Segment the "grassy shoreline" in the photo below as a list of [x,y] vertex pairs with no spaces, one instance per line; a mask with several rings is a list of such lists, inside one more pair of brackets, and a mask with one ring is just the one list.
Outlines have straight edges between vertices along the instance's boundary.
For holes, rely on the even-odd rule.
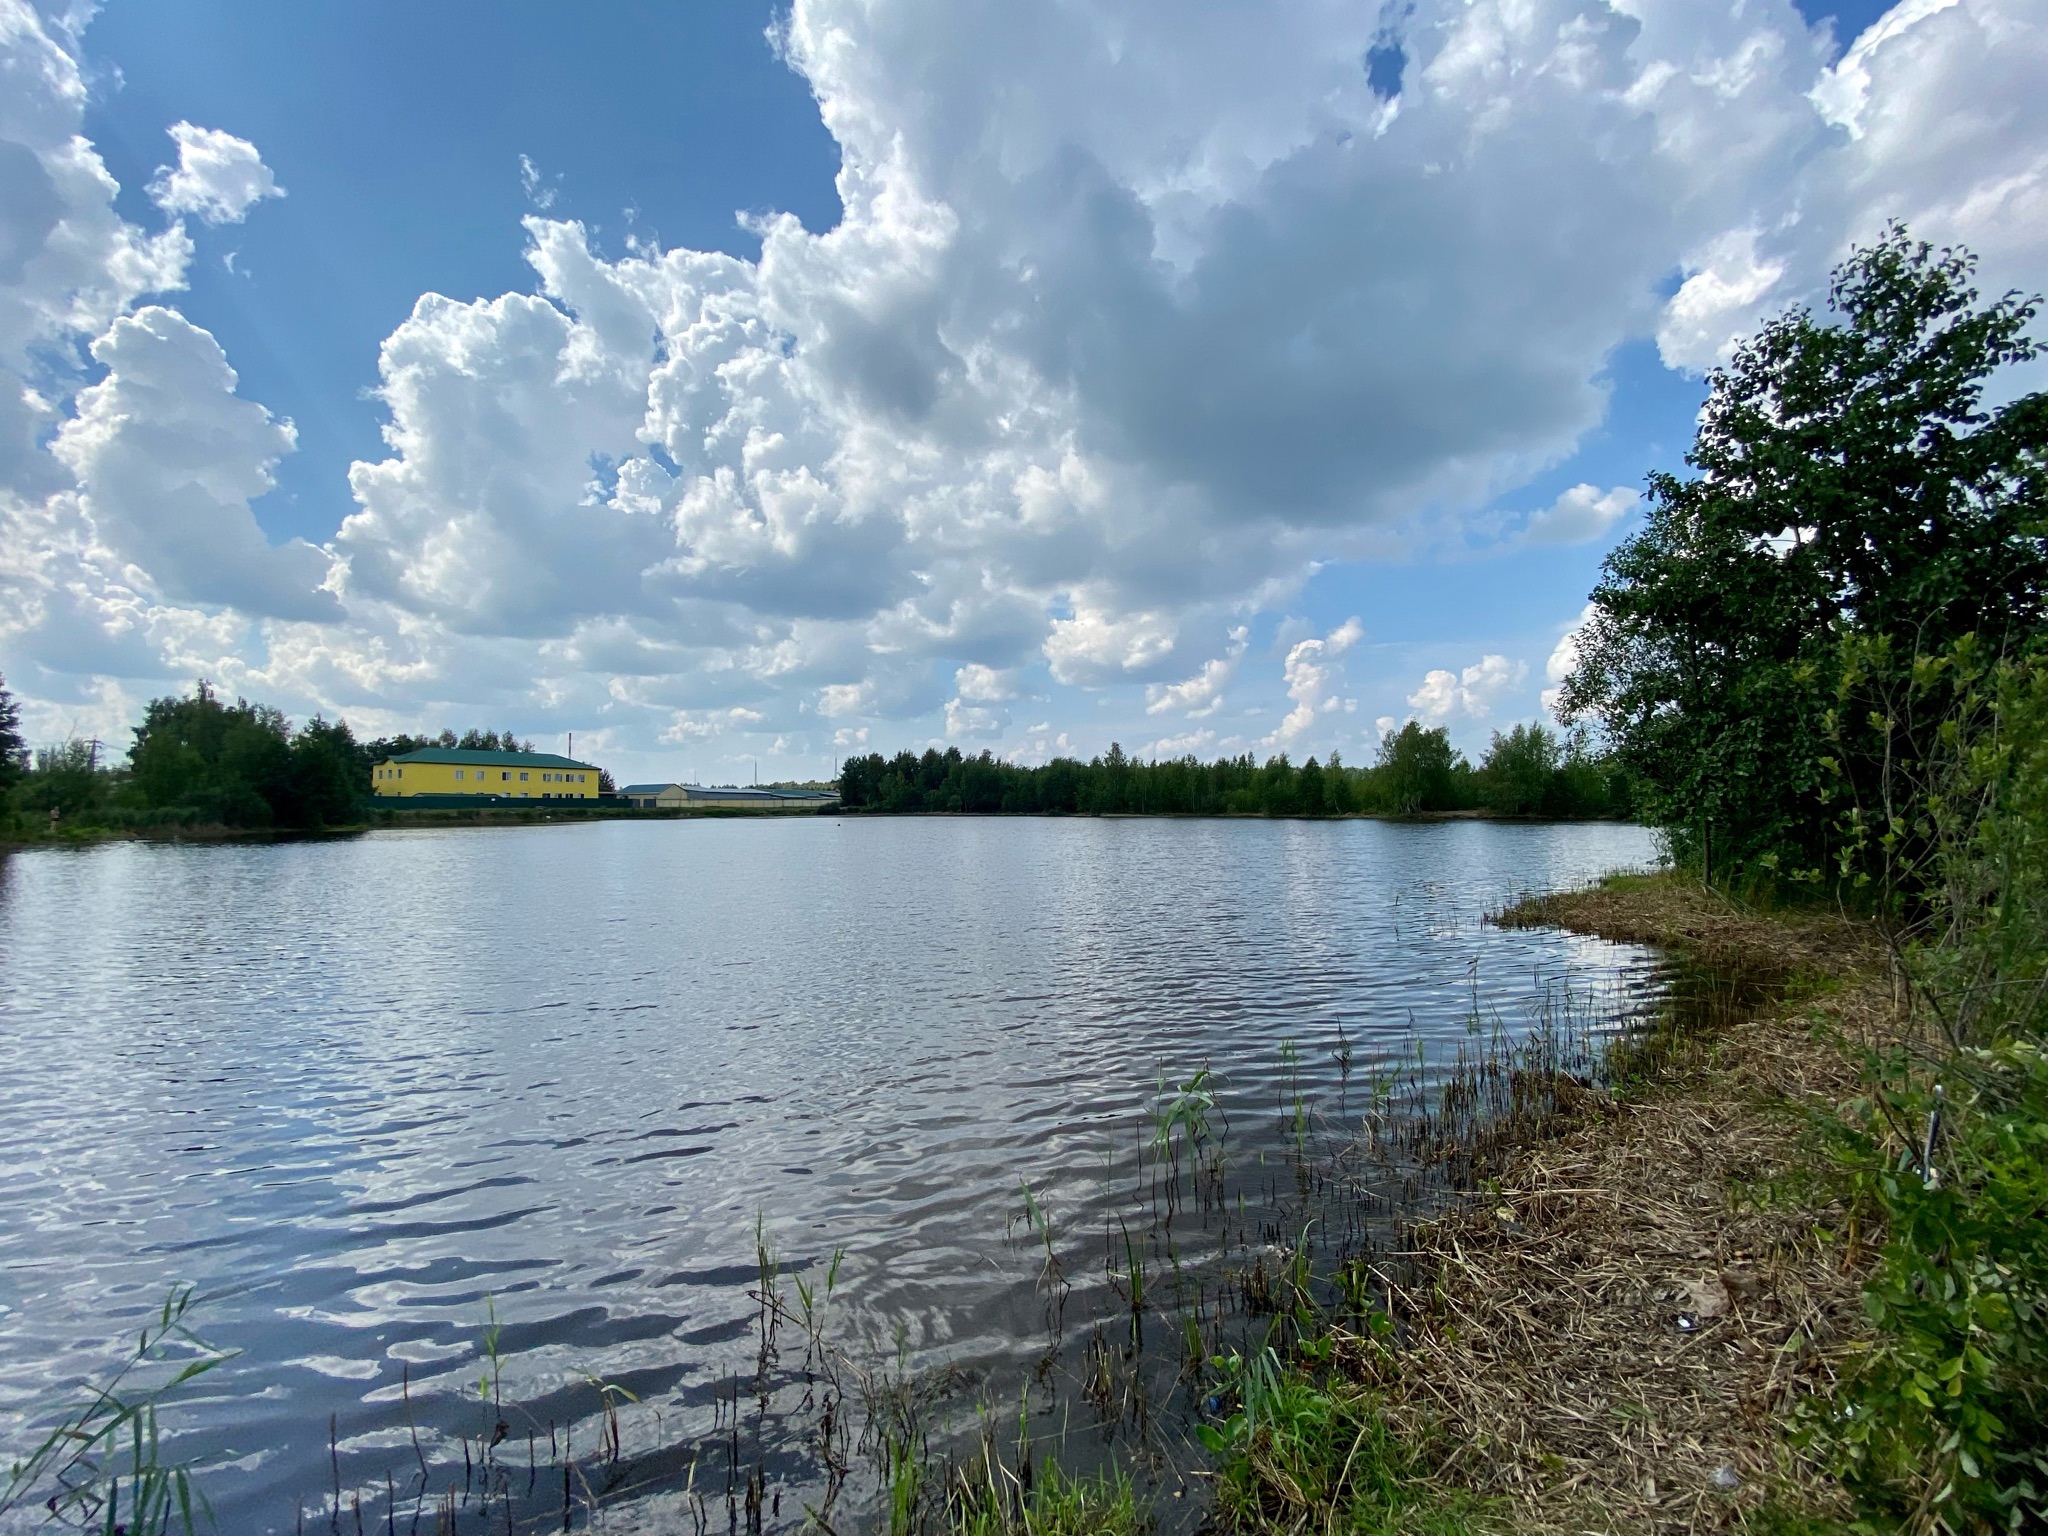
[[1831,1385],[1839,1362],[1865,1331],[1861,1293],[1873,1252],[1829,1178],[1814,1126],[1856,1091],[1860,1058],[1897,1016],[1887,955],[1874,930],[1829,913],[1751,911],[1678,875],[1614,877],[1590,889],[1527,899],[1495,917],[1506,926],[1546,926],[1664,949],[1699,968],[1706,987],[1654,1034],[1624,1050],[1611,1088],[1561,1094],[1547,1127],[1491,1154],[1474,1197],[1411,1230],[1401,1274],[1375,1273],[1385,1310],[1375,1329],[1331,1328],[1282,1363],[1284,1396],[1320,1404],[1296,1426],[1245,1437],[1219,1457],[1219,1512],[1225,1527],[1244,1531],[1641,1532],[1798,1528],[1850,1515],[1842,1491],[1794,1441],[1793,1408]]

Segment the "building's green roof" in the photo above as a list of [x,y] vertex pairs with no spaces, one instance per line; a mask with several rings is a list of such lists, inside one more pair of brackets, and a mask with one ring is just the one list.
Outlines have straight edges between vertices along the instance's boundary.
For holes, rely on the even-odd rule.
[[556,754],[440,748],[424,748],[387,760],[399,764],[410,763],[556,769],[578,769],[593,772],[601,771],[593,765]]

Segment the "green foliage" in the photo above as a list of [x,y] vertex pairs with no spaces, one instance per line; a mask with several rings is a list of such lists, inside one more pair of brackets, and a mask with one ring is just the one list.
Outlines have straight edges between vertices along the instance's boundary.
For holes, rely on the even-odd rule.
[[1128,1479],[1120,1473],[1106,1473],[1098,1477],[1072,1477],[1048,1459],[1028,1482],[991,1463],[985,1478],[963,1482],[956,1491],[949,1512],[948,1528],[953,1536],[1138,1536],[1151,1526]]
[[1402,1441],[1384,1421],[1371,1394],[1346,1381],[1321,1379],[1313,1359],[1286,1359],[1270,1344],[1245,1356],[1231,1355],[1215,1362],[1220,1376],[1216,1397],[1229,1407],[1220,1423],[1199,1425],[1199,1436],[1216,1461],[1218,1517],[1223,1529],[1243,1531],[1318,1529],[1363,1533],[1429,1533],[1433,1536],[1460,1536],[1474,1528],[1478,1507],[1430,1483],[1429,1446]]
[[54,1524],[77,1529],[161,1536],[176,1528],[192,1536],[200,1514],[209,1514],[186,1466],[164,1458],[158,1411],[190,1383],[232,1356],[193,1334],[185,1320],[194,1299],[191,1287],[178,1287],[169,1294],[153,1326],[143,1328],[132,1353],[104,1384],[86,1387],[83,1400],[59,1411],[43,1439],[24,1457],[11,1462],[0,1492],[0,1518],[40,1506]]
[[1584,730],[1571,731],[1562,738],[1540,724],[1517,725],[1505,734],[1496,732],[1474,776],[1481,805],[1503,816],[1543,816],[1566,819],[1604,816],[1627,817],[1633,799],[1627,776],[1617,764],[1594,755]]
[[1153,1112],[1155,1147],[1173,1153],[1177,1142],[1194,1154],[1211,1135],[1210,1117],[1216,1108],[1212,1071],[1205,1065],[1186,1083],[1167,1084],[1162,1068]]
[[1842,1122],[1840,1150],[1863,1208],[1881,1218],[1887,1239],[1864,1297],[1875,1332],[1812,1432],[1829,1447],[1875,1528],[1961,1531],[2039,1528],[2048,1523],[2048,1060],[2034,1039],[1963,1051],[1931,1077],[1897,1056],[1872,1065],[1870,1090]]
[[1541,725],[1517,725],[1505,735],[1495,732],[1478,771],[1482,801],[1488,808],[1505,815],[1532,815],[1543,809],[1545,798],[1562,763],[1562,751],[1555,735]]
[[345,723],[330,724],[317,717],[295,733],[279,710],[240,699],[228,706],[202,681],[190,696],[157,699],[148,704],[129,753],[132,801],[147,809],[185,811],[201,821],[239,827],[315,828],[358,821],[367,786],[354,739]]
[[1392,811],[1404,814],[1461,808],[1468,803],[1468,773],[1462,758],[1451,746],[1447,728],[1425,729],[1412,719],[1382,739],[1375,768],[1381,794]]
[[20,731],[19,705],[5,685],[4,677],[0,677],[0,796],[11,789],[27,768],[27,748]]
[[219,825],[235,827],[313,829],[360,822],[369,790],[368,766],[347,725],[316,717],[295,731],[279,710],[242,700],[227,705],[203,680],[189,696],[151,700],[123,766],[96,741],[74,740],[38,750],[7,798],[33,828],[108,829]]
[[[1856,866],[1882,893],[1916,1002],[1931,1013],[1941,1051],[1895,1049],[1870,1060],[1863,1094],[1833,1125],[1835,1147],[1858,1210],[1885,1238],[1865,1296],[1874,1334],[1846,1371],[1839,1391],[1808,1416],[1807,1435],[1832,1457],[1858,1501],[1863,1529],[1966,1532],[2048,1528],[2048,1009],[2048,663],[1984,663],[1968,641],[1939,658],[1915,657],[1889,701],[1915,695],[1927,718],[1928,751],[1878,779],[1875,805],[1852,804],[1849,819]],[[1851,657],[1844,675],[1886,676],[1883,654]]]
[[362,744],[360,751],[365,770],[386,759],[429,748],[517,752],[533,752],[534,746],[531,740],[521,740],[511,730],[499,731],[469,729],[459,736],[451,729],[445,728],[433,736],[403,734],[376,739]]
[[103,808],[109,801],[113,785],[111,775],[101,771],[99,743],[74,740],[35,751],[32,768],[22,777],[15,791],[16,803],[33,816],[46,819],[53,811],[61,818],[71,818]]
[[1561,700],[1562,716],[1596,721],[1639,787],[1646,817],[1667,828],[1678,856],[1709,872],[1816,881],[1835,865],[1835,818],[1822,793],[1840,784],[1868,803],[1894,749],[1924,749],[1924,728],[1900,718],[1873,734],[1860,716],[1829,736],[1845,639],[1896,637],[1879,691],[1893,691],[1914,656],[1939,655],[1970,634],[1988,655],[2017,655],[2041,643],[2048,593],[2048,395],[2031,394],[1994,409],[1982,404],[1987,383],[2040,350],[2024,334],[2037,305],[2012,294],[1980,304],[1967,253],[1934,250],[1894,228],[1835,272],[1829,324],[1800,309],[1769,323],[1714,374],[1689,462],[1697,476],[1651,475],[1647,526],[1610,555]]
[[[1335,752],[1326,763],[1313,758],[1297,766],[1284,753],[1260,762],[1250,755],[1204,763],[1192,757],[1146,762],[1131,759],[1118,744],[1089,762],[1063,757],[1036,768],[1000,761],[987,752],[969,757],[956,748],[848,758],[839,775],[842,804],[849,808],[905,812],[1338,816],[1359,813],[1413,813],[1469,809],[1482,803],[1477,775],[1451,745],[1447,731],[1410,723],[1384,740],[1374,767],[1349,768]],[[1577,737],[1553,768],[1540,799],[1542,814],[1569,816],[1627,814],[1616,765],[1592,757]]]

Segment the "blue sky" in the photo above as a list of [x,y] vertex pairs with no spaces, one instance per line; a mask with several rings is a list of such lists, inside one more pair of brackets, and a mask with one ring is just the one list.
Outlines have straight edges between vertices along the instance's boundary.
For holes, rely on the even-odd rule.
[[[0,358],[21,394],[0,461],[0,663],[38,732],[117,731],[145,699],[202,673],[299,714],[339,712],[365,731],[491,722],[580,741],[629,774],[819,773],[843,752],[950,740],[1025,758],[1101,748],[1367,754],[1386,724],[1416,715],[1476,752],[1490,731],[1540,715],[1603,554],[1636,523],[1629,493],[1684,454],[1706,367],[1763,314],[1815,295],[1830,263],[1892,216],[1983,250],[1989,279],[2040,285],[2048,138],[2018,85],[2048,52],[2042,13],[2024,0],[1904,0],[1898,7],[1587,0],[1359,7],[899,5],[315,5],[113,0],[87,19],[6,0],[0,54],[49,92],[0,125],[24,155],[21,231],[0,241]],[[74,132],[114,186],[78,179]]]
[[279,467],[279,490],[257,501],[258,518],[273,537],[329,538],[348,509],[347,464],[378,452],[379,413],[362,397],[377,384],[377,347],[428,290],[464,299],[532,288],[517,222],[531,207],[521,183],[521,154],[542,170],[559,215],[586,220],[598,242],[617,252],[628,234],[752,257],[760,246],[734,219],[735,209],[792,211],[817,231],[838,222],[837,153],[802,79],[775,58],[764,34],[772,9],[738,2],[593,7],[567,28],[559,5],[265,4],[245,0],[111,0],[85,31],[85,57],[96,88],[84,124],[123,190],[116,207],[138,221],[149,218],[148,177],[167,155],[166,125],[184,118],[255,142],[290,195],[248,223],[203,231],[182,310],[221,339],[247,394],[296,422],[300,449]]

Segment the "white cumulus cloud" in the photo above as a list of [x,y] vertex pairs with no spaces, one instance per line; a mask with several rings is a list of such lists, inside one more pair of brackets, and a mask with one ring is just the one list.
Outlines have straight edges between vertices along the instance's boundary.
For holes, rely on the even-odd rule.
[[1149,684],[1146,689],[1146,713],[1153,714],[1180,712],[1191,718],[1201,718],[1213,713],[1223,702],[1222,694],[1247,646],[1249,631],[1244,625],[1230,631],[1228,648],[1224,656],[1210,659],[1194,676],[1175,684]]
[[331,561],[323,552],[298,539],[280,548],[267,542],[248,504],[273,486],[272,468],[297,443],[292,426],[235,394],[236,378],[215,338],[172,310],[154,305],[114,322],[90,350],[107,375],[79,395],[75,414],[57,434],[51,452],[77,479],[79,502],[99,544],[119,563],[131,585],[154,589],[170,600],[230,607],[252,615],[299,619],[340,618],[341,606],[325,586]]
[[1667,363],[1696,370],[1726,358],[1733,339],[1789,300],[1816,298],[1829,269],[1853,244],[1874,239],[1888,220],[1902,220],[1922,240],[1966,245],[1983,258],[1983,288],[2038,290],[2048,276],[2048,91],[2048,11],[2033,0],[1901,0],[1859,35],[1841,59],[1815,73],[1805,99],[1813,119],[1801,126],[1794,111],[1784,143],[1751,197],[1752,211],[1691,243],[1680,264],[1686,275],[1657,326],[1659,347]]
[[[114,213],[115,185],[82,133],[85,86],[68,41],[23,0],[0,2],[0,664],[35,697],[107,700],[106,680],[166,676],[198,663],[292,705],[405,724],[458,705],[653,744],[664,731],[835,744],[890,721],[1008,732],[1005,697],[1127,685],[1157,714],[1202,714],[1249,689],[1289,700],[1276,740],[1304,742],[1339,697],[1337,634],[1297,643],[1278,679],[1234,673],[1229,628],[1289,604],[1316,568],[1369,554],[1411,520],[1461,520],[1566,458],[1606,414],[1608,362],[1623,343],[1654,339],[1673,364],[1704,367],[1763,312],[1817,292],[1831,263],[1893,216],[1983,252],[1987,288],[2048,285],[2048,15],[2038,0],[1906,0],[1837,62],[1788,0],[1416,0],[1413,5],[1154,0],[1074,7],[1035,0],[793,0],[778,37],[839,148],[841,222],[819,233],[782,214],[756,220],[758,260],[638,243],[608,254],[579,223],[543,215],[553,182],[527,162],[529,286],[467,302],[426,294],[381,345],[378,393],[386,450],[351,470],[352,509],[325,551],[263,541],[253,516],[291,427],[237,394],[229,358],[165,304],[191,258],[185,220],[236,220],[282,190],[251,144],[180,122],[177,160],[152,186],[169,225],[152,233]],[[1597,540],[1628,512],[1621,492],[1584,484],[1529,520],[1530,541]],[[1511,686],[1496,657],[1424,680],[1412,708],[1479,719]],[[1000,739],[1021,760],[1071,748],[1056,693],[1046,721]],[[1383,101],[1360,60],[1393,44],[1403,51],[1400,95]]]
[[1604,492],[1590,483],[1581,483],[1562,492],[1551,506],[1531,516],[1524,535],[1529,543],[1571,545],[1586,543],[1602,538],[1636,506],[1641,497],[1629,487],[1615,487]]
[[1010,674],[979,663],[971,663],[958,669],[955,675],[956,696],[961,700],[972,703],[992,703],[1014,699],[1017,695],[1016,682]]
[[1409,695],[1406,702],[1417,718],[1436,726],[1458,718],[1485,720],[1503,696],[1521,685],[1528,673],[1527,663],[1491,652],[1458,673],[1445,668],[1428,671],[1417,691]]
[[1172,618],[1148,611],[1117,617],[1100,608],[1082,607],[1070,617],[1052,620],[1043,648],[1055,679],[1064,683],[1083,683],[1151,667],[1172,653],[1177,635]]
[[1307,735],[1324,714],[1356,706],[1354,701],[1338,697],[1339,661],[1365,634],[1358,618],[1351,617],[1324,637],[1303,639],[1292,646],[1283,664],[1284,687],[1293,707],[1277,727],[1270,741],[1276,746],[1291,746]]
[[1541,691],[1541,702],[1545,710],[1554,714],[1561,696],[1563,682],[1576,665],[1580,631],[1594,618],[1595,607],[1589,602],[1577,618],[1563,630],[1545,665],[1545,677],[1550,686]]
[[263,199],[286,196],[254,144],[229,133],[180,121],[167,130],[179,151],[177,165],[160,167],[148,190],[153,201],[168,214],[196,216],[207,224],[241,223],[252,206]]

